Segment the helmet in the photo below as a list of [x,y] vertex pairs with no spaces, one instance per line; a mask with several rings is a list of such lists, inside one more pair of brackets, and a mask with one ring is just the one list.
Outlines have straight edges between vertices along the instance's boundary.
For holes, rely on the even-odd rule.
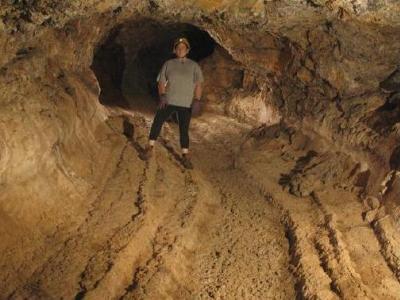
[[184,37],[179,37],[181,38],[178,38],[175,40],[173,49],[175,50],[176,46],[180,43],[184,43],[187,47],[189,49],[190,49],[190,45],[188,40]]

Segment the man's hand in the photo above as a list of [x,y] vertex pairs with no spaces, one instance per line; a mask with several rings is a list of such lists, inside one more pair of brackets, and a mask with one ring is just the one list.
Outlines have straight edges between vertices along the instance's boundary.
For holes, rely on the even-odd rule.
[[158,108],[161,109],[166,108],[168,104],[167,97],[166,99],[166,94],[161,94],[159,99],[159,103]]
[[201,102],[200,98],[194,98],[193,102],[192,103],[191,109],[192,113],[193,116],[197,116],[200,115],[202,107],[202,100]]

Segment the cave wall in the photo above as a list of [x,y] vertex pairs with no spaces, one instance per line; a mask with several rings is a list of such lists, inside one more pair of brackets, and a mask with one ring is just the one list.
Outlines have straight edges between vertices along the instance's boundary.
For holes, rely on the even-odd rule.
[[[115,1],[57,1],[19,1],[2,3],[0,7],[0,45],[3,54],[0,58],[0,137],[0,174],[2,190],[0,201],[1,214],[15,220],[22,231],[33,226],[39,226],[44,234],[50,234],[54,228],[47,226],[46,218],[54,218],[55,223],[65,224],[69,214],[78,214],[88,208],[91,200],[100,190],[112,170],[109,166],[110,151],[121,151],[125,140],[111,137],[112,129],[105,122],[108,112],[98,101],[100,90],[98,82],[90,68],[96,48],[105,42],[111,29],[121,24],[150,17],[158,22],[187,22],[207,31],[228,54],[258,81],[257,88],[261,91],[265,83],[269,91],[263,96],[286,122],[314,139],[321,139],[334,151],[348,153],[359,166],[366,194],[377,195],[382,189],[381,183],[391,170],[390,158],[399,141],[399,132],[383,124],[385,136],[368,123],[368,117],[380,118],[379,108],[386,102],[387,95],[378,87],[397,67],[400,42],[397,38],[400,24],[400,5],[395,1],[375,1],[373,5],[367,0],[347,1],[206,1],[181,1],[175,0]],[[67,201],[68,211],[58,204]]]

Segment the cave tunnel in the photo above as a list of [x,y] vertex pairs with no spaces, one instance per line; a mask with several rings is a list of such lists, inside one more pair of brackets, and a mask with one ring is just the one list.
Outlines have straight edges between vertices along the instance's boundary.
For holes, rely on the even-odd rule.
[[[47,1],[1,1],[0,43],[3,51],[0,60],[0,265],[0,299],[377,299],[400,299],[400,234],[400,70],[396,69],[400,46],[400,1],[387,1],[378,5],[366,0],[346,1],[261,1],[100,0],[73,1],[59,0],[50,5]],[[200,63],[205,78],[203,94],[207,111],[191,123],[191,152],[194,168],[189,170],[182,165],[177,125],[167,123],[151,160],[141,159],[158,99],[156,77],[164,61],[173,57],[172,46],[175,38],[182,35],[188,38],[192,47],[188,57]]]

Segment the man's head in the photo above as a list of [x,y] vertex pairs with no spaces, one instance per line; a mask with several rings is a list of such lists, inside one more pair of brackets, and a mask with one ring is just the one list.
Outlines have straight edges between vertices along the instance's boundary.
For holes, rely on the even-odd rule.
[[174,53],[178,56],[176,57],[182,58],[186,56],[190,49],[190,45],[188,40],[186,38],[182,37],[179,38],[174,41]]

